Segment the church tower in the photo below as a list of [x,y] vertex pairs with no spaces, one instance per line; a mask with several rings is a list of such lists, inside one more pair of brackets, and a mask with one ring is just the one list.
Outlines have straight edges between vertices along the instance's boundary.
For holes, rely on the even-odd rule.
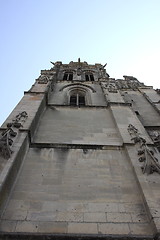
[[40,75],[29,91],[24,92],[24,96],[0,128],[0,239],[97,239],[160,239],[160,90],[145,85],[132,76],[124,76],[124,79],[114,79],[109,76],[105,69],[106,64],[89,64],[78,59],[77,63],[72,61],[68,64],[63,64],[59,61],[54,63],[50,70],[42,70]]

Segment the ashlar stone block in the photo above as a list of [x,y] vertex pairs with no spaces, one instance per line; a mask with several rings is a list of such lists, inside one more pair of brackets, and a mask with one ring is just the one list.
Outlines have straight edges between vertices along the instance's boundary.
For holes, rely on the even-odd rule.
[[100,223],[98,224],[99,230],[99,232],[102,234],[124,234],[122,235],[126,234],[129,234],[130,232],[129,225],[126,223],[120,223],[122,224],[116,223]]
[[98,234],[97,224],[95,223],[69,223],[68,226],[68,233],[75,233],[79,234],[77,233],[84,234]]

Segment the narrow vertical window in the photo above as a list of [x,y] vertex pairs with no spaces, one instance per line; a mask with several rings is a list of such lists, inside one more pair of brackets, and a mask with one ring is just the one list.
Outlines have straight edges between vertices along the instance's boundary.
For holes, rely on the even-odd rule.
[[69,73],[69,81],[72,81],[73,79],[73,73]]
[[70,105],[72,106],[76,106],[77,104],[77,96],[75,95],[76,96],[72,95],[74,96],[70,96]]
[[89,81],[89,75],[87,74],[85,74],[85,80],[88,81]]
[[68,74],[65,73],[63,79],[63,80],[67,80]]
[[85,106],[85,97],[84,96],[80,96],[79,94],[79,106]]
[[90,81],[94,81],[94,77],[93,74],[90,74]]

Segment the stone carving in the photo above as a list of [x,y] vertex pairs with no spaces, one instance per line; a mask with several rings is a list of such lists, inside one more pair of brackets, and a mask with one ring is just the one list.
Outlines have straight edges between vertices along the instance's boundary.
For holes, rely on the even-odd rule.
[[142,137],[140,135],[139,131],[131,124],[129,124],[128,128],[128,132],[129,132],[132,138],[130,139],[134,141],[135,145],[136,143],[140,148],[138,150],[138,156],[140,156],[138,160],[143,163],[142,170],[143,174],[144,173],[150,174],[154,172],[158,172],[160,175],[160,165],[158,160],[155,156],[155,155],[154,151],[149,148],[146,143],[146,140]]
[[160,130],[148,130],[148,133],[153,141],[155,145],[159,151],[160,153]]
[[12,128],[8,127],[5,131],[2,132],[0,140],[0,155],[6,159],[9,159],[12,153],[11,147],[13,143],[12,137],[13,139],[17,134]]
[[47,84],[49,80],[48,76],[42,75],[38,78],[38,82],[37,80],[38,84]]
[[109,80],[108,83],[107,82],[104,86],[103,84],[104,88],[108,89],[108,92],[115,93],[117,93],[117,88],[115,84],[115,80]]
[[82,71],[81,67],[78,67],[77,70],[77,74],[78,76],[82,75]]
[[7,124],[7,127],[13,127],[18,128],[23,127],[23,123],[25,122],[28,117],[28,115],[26,111],[22,111],[24,112],[21,112],[17,115],[16,116],[12,121],[12,122]]
[[116,85],[118,89],[128,89],[129,88],[127,82],[126,81],[121,79],[117,79],[116,81]]
[[108,87],[108,91],[112,93],[117,93],[117,89],[115,84],[113,83],[109,83]]
[[13,146],[13,141],[18,133],[18,129],[21,127],[23,127],[23,124],[28,116],[28,114],[24,111],[15,116],[17,117],[15,117],[12,121],[12,122],[7,124],[7,129],[3,131],[0,137],[0,154],[3,158],[8,159],[10,158],[13,151],[11,149],[12,144]]
[[154,156],[154,152],[147,147],[148,146],[144,143],[145,144],[141,145],[141,149],[139,150],[138,151],[138,155],[142,157],[139,158],[139,161],[144,163],[144,166],[143,164],[142,169],[143,173],[145,173],[150,174],[154,172],[158,172],[160,175],[160,165],[157,158]]
[[100,68],[99,69],[99,74],[100,72],[99,76],[100,74],[100,78],[109,78],[108,72],[107,74],[105,68],[107,64],[108,63],[104,64],[102,67],[102,64]]
[[144,84],[139,82],[135,77],[129,76],[122,76],[124,77],[124,81],[123,79],[117,79],[116,81],[116,85],[118,88],[119,89],[131,89],[135,90],[140,87],[144,87],[145,86]]

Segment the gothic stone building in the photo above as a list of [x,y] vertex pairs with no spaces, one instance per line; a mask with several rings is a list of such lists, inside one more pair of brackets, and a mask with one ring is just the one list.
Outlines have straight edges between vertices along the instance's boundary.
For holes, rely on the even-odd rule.
[[136,78],[124,75],[124,79],[114,79],[109,77],[103,65],[99,64],[92,65],[79,61],[66,64],[55,62],[50,70],[42,70],[40,76],[35,82],[29,91],[25,92],[24,96],[6,120],[0,129],[0,239],[110,239],[160,239],[160,90],[156,90],[139,82]]

